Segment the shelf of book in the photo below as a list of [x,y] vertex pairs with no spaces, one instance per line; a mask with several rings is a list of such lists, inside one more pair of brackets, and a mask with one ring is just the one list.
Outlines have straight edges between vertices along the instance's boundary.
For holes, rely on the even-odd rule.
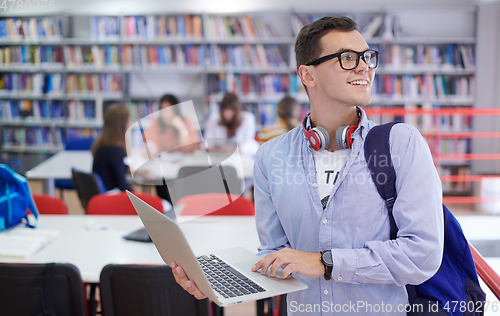
[[[143,16],[91,16],[63,19],[58,17],[8,18],[0,21],[0,100],[30,100],[34,102],[58,100],[63,102],[64,110],[58,113],[67,119],[58,125],[66,128],[71,120],[69,106],[75,102],[92,102],[95,111],[92,115],[105,108],[102,102],[125,101],[136,116],[150,112],[156,97],[166,91],[154,91],[154,95],[135,95],[129,93],[130,76],[148,74],[184,74],[201,75],[206,78],[204,95],[198,97],[208,102],[219,102],[225,92],[230,91],[239,95],[246,108],[256,113],[258,126],[274,123],[276,103],[287,94],[296,97],[301,104],[309,102],[296,73],[293,49],[296,33],[303,26],[321,15],[284,12],[262,12],[230,14],[225,13],[183,14],[159,14]],[[370,45],[381,51],[381,59],[373,89],[373,104],[396,107],[406,105],[402,113],[384,113],[384,115],[403,116],[416,121],[415,116],[421,115],[427,120],[427,113],[413,113],[412,108],[424,104],[458,107],[468,107],[474,103],[474,54],[475,36],[445,36],[433,33],[433,37],[404,34],[398,15],[387,12],[345,12],[358,22]],[[93,122],[81,121],[81,127],[97,128],[100,120],[95,117]],[[20,114],[15,126],[32,126],[28,119]],[[389,31],[385,23],[390,20],[392,27]],[[71,29],[72,33],[63,35],[64,29]],[[31,122],[42,122],[36,118]]]
[[394,67],[386,66],[384,67],[377,67],[376,73],[379,75],[387,74],[402,75],[421,75],[425,74],[442,75],[459,76],[470,75],[474,75],[476,69],[472,68],[467,69],[461,68],[432,67],[409,66],[405,67],[405,66]]
[[61,145],[62,146],[56,146],[48,147],[44,145],[40,146],[19,146],[4,144],[2,149],[6,152],[12,152],[33,153],[49,153],[51,154],[56,153],[64,149],[65,148]]
[[52,120],[31,120],[11,119],[4,119],[0,121],[1,125],[6,126],[24,126],[29,127],[48,126],[55,126],[59,125],[59,123]]

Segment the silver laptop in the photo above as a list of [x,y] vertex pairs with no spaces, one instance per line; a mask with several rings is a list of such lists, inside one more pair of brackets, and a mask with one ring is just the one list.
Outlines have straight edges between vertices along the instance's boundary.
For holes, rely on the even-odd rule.
[[261,259],[260,257],[245,248],[231,248],[196,257],[192,251],[182,231],[176,223],[128,191],[128,196],[141,219],[164,262],[170,266],[170,262],[175,262],[184,269],[189,278],[194,281],[198,288],[214,302],[220,306],[227,306],[245,302],[257,300],[300,290],[308,288],[305,284],[291,277],[282,280],[277,272],[277,277],[264,276],[259,272],[251,272],[252,266]]

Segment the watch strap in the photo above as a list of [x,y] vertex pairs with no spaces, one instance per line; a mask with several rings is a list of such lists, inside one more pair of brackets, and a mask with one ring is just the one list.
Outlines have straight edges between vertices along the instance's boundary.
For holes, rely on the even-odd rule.
[[332,275],[333,267],[333,265],[331,264],[327,264],[323,259],[324,252],[325,253],[330,253],[330,258],[331,256],[331,250],[321,251],[321,256],[320,258],[322,263],[323,263],[325,271],[324,276],[325,280],[330,280]]

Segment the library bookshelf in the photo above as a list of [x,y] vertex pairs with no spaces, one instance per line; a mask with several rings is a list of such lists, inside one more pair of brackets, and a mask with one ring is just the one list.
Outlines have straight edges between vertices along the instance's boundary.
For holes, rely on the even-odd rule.
[[[296,35],[302,26],[324,15],[347,15],[357,21],[363,34],[371,47],[380,51],[381,58],[372,89],[372,103],[366,108],[369,118],[379,123],[395,119],[417,126],[428,141],[446,193],[452,195],[471,194],[471,183],[480,179],[470,173],[470,162],[482,158],[494,159],[498,157],[471,154],[471,140],[478,138],[497,138],[499,133],[474,133],[472,117],[480,115],[499,115],[476,107],[476,36],[475,32],[477,11],[472,7],[432,12],[443,18],[428,25],[418,25],[429,10],[403,11],[398,10],[315,13],[277,12],[177,14],[162,13],[140,16],[60,16],[5,18],[0,21],[0,119],[2,123],[2,150],[17,152],[55,152],[63,149],[66,139],[97,135],[102,124],[102,113],[113,102],[124,102],[131,110],[133,121],[158,110],[158,99],[163,93],[172,92],[183,100],[194,99],[201,122],[207,118],[227,91],[236,93],[244,104],[244,108],[257,116],[257,128],[276,122],[276,104],[284,95],[291,95],[301,102],[303,116],[309,111],[308,99],[297,75],[293,48]],[[464,28],[472,29],[467,32],[449,31]],[[457,26],[444,28],[442,24]]]

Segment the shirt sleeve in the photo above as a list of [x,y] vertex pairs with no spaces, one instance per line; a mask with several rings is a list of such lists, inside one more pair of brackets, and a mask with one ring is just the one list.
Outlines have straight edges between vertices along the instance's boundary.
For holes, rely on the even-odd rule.
[[[442,198],[442,189],[440,180],[433,162],[429,148],[425,140],[416,129],[405,124],[398,124],[393,129],[390,136],[391,146],[391,155],[396,171],[397,178],[396,183],[397,198],[393,209],[393,214],[398,230],[397,238],[393,240],[381,241],[367,241],[361,249],[332,249],[332,255],[334,260],[333,279],[339,282],[356,283],[395,283],[399,285],[414,284],[421,284],[434,275],[438,270],[442,260],[444,237]],[[394,153],[393,148],[399,149]]]
[[263,257],[272,252],[287,247],[291,248],[290,244],[281,223],[273,204],[269,190],[269,186],[266,167],[263,160],[265,155],[263,146],[257,151],[254,168],[254,189],[255,211],[255,217],[257,230],[260,242],[260,246],[258,248],[258,255]]

